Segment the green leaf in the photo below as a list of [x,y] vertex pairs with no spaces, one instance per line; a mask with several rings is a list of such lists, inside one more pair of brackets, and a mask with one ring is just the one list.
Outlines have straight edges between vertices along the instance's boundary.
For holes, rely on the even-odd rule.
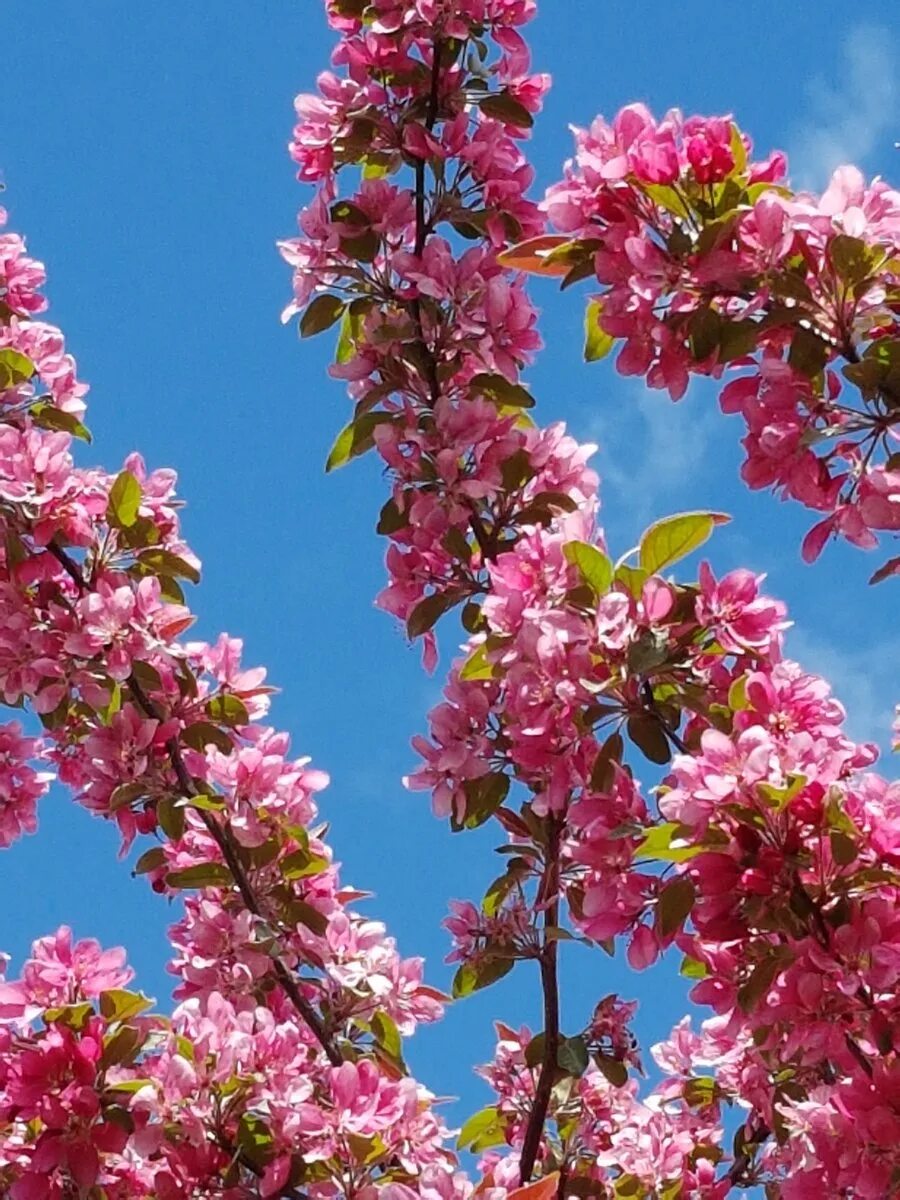
[[526,1065],[532,1069],[539,1068],[542,1064],[546,1046],[546,1037],[544,1033],[540,1032],[532,1037],[526,1047],[524,1056]]
[[578,1077],[583,1075],[589,1064],[589,1055],[587,1046],[583,1038],[579,1036],[561,1039],[557,1053],[557,1063],[560,1069],[573,1076]]
[[141,1033],[133,1026],[123,1025],[114,1033],[104,1037],[101,1061],[101,1065],[105,1070],[112,1066],[133,1062],[137,1052],[143,1040]]
[[757,790],[769,806],[779,812],[783,811],[807,784],[807,779],[804,775],[790,771],[787,776],[787,787],[777,788],[771,785],[762,783],[757,785]]
[[184,578],[195,584],[200,582],[200,572],[191,564],[172,552],[158,547],[153,547],[141,552],[138,559],[141,564],[150,568],[154,574],[170,576],[177,578]]
[[870,246],[862,239],[843,234],[837,234],[831,241],[828,248],[832,264],[837,272],[845,282],[854,285],[864,282],[883,261],[884,253],[880,248]]
[[363,324],[366,315],[373,305],[373,301],[366,298],[361,298],[352,302],[343,314],[338,342],[336,350],[336,361],[339,365],[343,365],[355,358],[357,351],[357,344],[361,336]]
[[635,851],[636,857],[647,858],[652,860],[679,863],[689,860],[704,852],[705,847],[701,845],[682,845],[685,830],[677,822],[668,822],[653,826]]
[[829,835],[830,846],[833,859],[839,866],[846,866],[857,860],[859,853],[859,847],[854,839],[849,835],[838,830],[832,830]]
[[689,320],[689,338],[691,354],[696,361],[701,362],[707,359],[719,348],[721,337],[723,322],[721,315],[714,309],[708,307],[698,310]]
[[418,638],[431,630],[440,618],[459,601],[459,596],[451,591],[433,594],[422,599],[411,612],[407,621],[407,635],[412,640]]
[[534,470],[529,452],[523,448],[513,452],[501,465],[501,476],[504,488],[508,492],[514,491],[534,476]]
[[791,957],[790,952],[777,951],[762,960],[754,967],[746,981],[738,991],[738,1003],[743,1012],[749,1014],[768,993],[778,975],[784,968]]
[[482,374],[475,375],[469,385],[471,392],[477,395],[481,395],[503,406],[513,408],[532,408],[535,404],[535,398],[520,384],[512,383],[503,376],[498,374]]
[[225,808],[225,802],[219,797],[207,794],[199,794],[190,796],[181,797],[176,803],[176,808],[191,808],[199,811],[222,812]]
[[167,876],[166,881],[167,885],[173,888],[195,888],[229,886],[232,882],[231,871],[223,864],[211,862],[196,864],[187,868],[171,872]]
[[287,911],[290,918],[295,924],[301,924],[305,926],[318,936],[324,936],[329,923],[327,917],[312,905],[307,902],[293,899],[287,907]]
[[116,786],[111,795],[109,801],[109,811],[113,812],[130,805],[137,799],[146,794],[146,783],[138,781],[134,781]]
[[687,1104],[693,1107],[707,1107],[717,1099],[719,1094],[719,1089],[715,1079],[708,1077],[694,1077],[685,1082],[682,1093]]
[[32,360],[25,355],[9,347],[0,351],[0,391],[5,391],[28,381],[36,374],[36,368]]
[[376,530],[381,535],[388,536],[408,527],[408,518],[399,508],[395,500],[391,497],[382,508]]
[[167,838],[171,841],[179,841],[183,835],[185,827],[185,816],[182,808],[177,807],[175,798],[166,796],[158,801],[156,808],[156,815],[158,824]]
[[531,128],[534,123],[533,115],[517,100],[506,91],[487,95],[478,101],[481,111],[487,116],[521,128]]
[[114,1092],[132,1094],[137,1092],[148,1086],[154,1086],[154,1081],[148,1078],[140,1078],[136,1079],[123,1080],[118,1082],[107,1082],[107,1089]]
[[121,989],[111,989],[101,993],[99,997],[99,1005],[101,1013],[108,1021],[125,1021],[139,1015],[152,1007],[153,1001],[141,993],[136,993]]
[[464,681],[488,680],[495,677],[494,665],[487,658],[487,647],[482,644],[475,649],[462,666],[458,677]]
[[292,880],[311,877],[321,874],[329,868],[330,864],[326,857],[314,854],[304,849],[300,849],[287,855],[279,864],[282,875],[285,879]]
[[463,828],[471,830],[485,824],[502,805],[509,791],[510,783],[509,777],[502,773],[490,773],[478,779],[465,781],[464,788],[467,802]]
[[607,556],[595,546],[581,541],[573,541],[565,544],[564,551],[566,559],[578,569],[586,583],[590,585],[598,597],[607,592],[613,580],[613,565]]
[[402,1040],[396,1024],[387,1012],[379,1011],[373,1015],[371,1022],[372,1033],[377,1043],[388,1055],[397,1060],[402,1060]]
[[620,563],[616,566],[614,578],[615,582],[623,583],[631,595],[637,600],[641,599],[643,587],[649,573],[643,569],[631,567],[624,563]]
[[614,764],[621,764],[624,751],[624,742],[620,733],[616,732],[608,737],[599,751],[593,765],[590,780],[590,786],[592,791],[603,793],[609,792],[613,785],[615,777]]
[[240,698],[230,693],[222,693],[211,698],[206,705],[206,712],[213,722],[227,725],[232,727],[245,726],[250,722],[249,714],[246,706]]
[[35,424],[40,428],[54,431],[65,432],[88,443],[93,440],[89,430],[74,414],[61,410],[51,403],[44,401],[40,401],[31,406],[29,412]]
[[377,413],[365,413],[351,421],[339,434],[329,454],[326,464],[326,473],[346,465],[350,461],[371,449],[374,444],[374,431],[379,425],[392,422],[395,418],[390,414],[379,412]]
[[142,498],[141,486],[136,477],[129,470],[123,470],[115,479],[110,489],[107,507],[107,519],[110,525],[128,528],[136,521]]
[[670,938],[680,929],[692,911],[696,895],[695,887],[689,878],[680,877],[665,885],[659,894],[656,910],[656,923],[663,938]]
[[324,294],[316,297],[307,308],[300,321],[299,327],[300,337],[307,338],[313,336],[333,326],[343,314],[345,307],[345,302],[335,295]]
[[36,368],[32,360],[25,355],[9,347],[8,347],[0,350],[0,391],[4,391],[17,386],[30,380],[36,373]]
[[468,1150],[473,1153],[480,1153],[488,1148],[506,1143],[506,1118],[499,1113],[496,1107],[492,1106],[484,1109],[470,1117],[464,1124],[458,1137],[457,1148],[462,1151]]
[[514,965],[514,960],[507,958],[497,958],[493,957],[473,963],[465,963],[457,971],[453,980],[451,992],[454,999],[464,998],[491,985],[509,973]]
[[237,1134],[237,1143],[243,1155],[258,1167],[267,1162],[271,1156],[275,1138],[261,1117],[254,1113],[244,1112],[241,1116]]
[[133,872],[134,875],[144,874],[155,870],[162,866],[165,861],[165,853],[162,846],[154,846],[141,854],[136,863]]
[[649,761],[662,765],[668,764],[672,755],[668,739],[660,721],[650,716],[631,716],[627,722],[628,736]]
[[628,1082],[628,1072],[627,1065],[619,1059],[596,1051],[593,1057],[598,1067],[610,1083],[616,1087],[623,1087]]
[[89,1002],[84,1002],[77,1004],[73,1004],[46,1009],[42,1015],[42,1019],[46,1025],[55,1024],[62,1024],[77,1032],[83,1030],[89,1019],[94,1013],[93,1005]]
[[793,337],[788,358],[790,367],[809,378],[815,378],[824,369],[829,357],[829,347],[822,337],[818,336],[811,330],[804,327],[799,327]]
[[523,859],[519,858],[509,865],[506,872],[491,883],[484,896],[481,907],[486,916],[491,917],[496,916],[506,898],[515,887],[522,875],[528,871]]
[[234,749],[234,744],[231,738],[225,731],[209,722],[200,721],[192,724],[181,731],[180,739],[183,744],[202,753],[210,743],[224,754],[231,754]]
[[698,980],[706,978],[709,973],[709,969],[705,963],[686,955],[683,959],[680,968],[680,973],[683,977],[694,980]]
[[640,541],[639,558],[641,569],[652,575],[681,560],[700,546],[708,539],[716,526],[727,523],[730,519],[727,515],[713,512],[688,512],[671,516],[655,523],[646,530]]
[[578,506],[576,501],[570,496],[564,493],[548,491],[538,493],[531,497],[526,506],[516,513],[516,518],[519,524],[548,524],[561,512],[574,512]]
[[598,361],[607,356],[615,344],[615,338],[603,330],[600,324],[600,319],[603,309],[602,301],[594,299],[588,302],[585,317],[585,340],[584,357],[586,362],[593,362]]

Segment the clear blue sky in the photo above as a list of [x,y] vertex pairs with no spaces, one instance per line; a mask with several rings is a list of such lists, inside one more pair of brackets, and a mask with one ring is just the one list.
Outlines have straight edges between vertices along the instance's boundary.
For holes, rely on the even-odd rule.
[[[277,317],[289,293],[289,274],[273,250],[276,238],[293,233],[297,206],[305,199],[285,152],[295,92],[310,89],[332,45],[317,0],[126,5],[107,0],[4,0],[4,106],[0,153],[13,227],[27,232],[32,252],[49,264],[52,310],[91,385],[89,419],[96,441],[81,458],[113,468],[132,448],[180,473],[188,536],[205,563],[204,583],[192,596],[202,637],[224,630],[245,637],[247,664],[265,663],[280,688],[273,719],[334,779],[323,805],[347,879],[378,894],[368,911],[386,920],[405,952],[426,954],[434,983],[445,983],[443,917],[448,896],[478,895],[497,871],[492,835],[453,837],[399,781],[414,760],[407,745],[439,693],[391,620],[371,607],[382,580],[382,545],[372,530],[385,491],[374,460],[325,478],[321,464],[348,409],[341,387],[325,378],[328,341],[301,344]],[[855,156],[870,172],[899,175],[896,3],[874,0],[864,10],[838,2],[634,5],[617,0],[545,0],[533,34],[536,64],[556,81],[532,147],[543,188],[569,153],[567,126],[641,98],[657,109],[735,113],[763,153],[777,144],[793,152],[804,180],[820,183],[833,162]],[[624,548],[651,518],[684,508],[709,507],[732,512],[736,521],[716,535],[711,558],[721,570],[742,563],[768,572],[770,588],[789,602],[796,625],[789,644],[797,657],[832,677],[857,734],[885,740],[897,677],[896,584],[869,591],[865,579],[880,559],[831,547],[814,570],[800,565],[797,546],[809,519],[799,508],[746,492],[737,480],[739,424],[715,413],[712,391],[698,386],[679,406],[617,378],[608,362],[588,369],[580,363],[582,298],[538,285],[548,349],[529,377],[544,420],[565,419],[578,437],[600,441],[605,523],[612,545]],[[165,929],[173,911],[115,860],[115,833],[55,793],[43,805],[41,833],[5,854],[0,875],[0,945],[20,960],[31,938],[67,920],[80,934],[127,946],[144,988],[166,1002]],[[499,987],[456,1007],[443,1024],[419,1033],[409,1055],[414,1068],[439,1094],[463,1096],[454,1116],[485,1101],[469,1067],[490,1055],[492,1017],[533,1018],[537,981],[522,966]],[[635,981],[601,953],[569,952],[564,1018],[573,1032],[593,999],[612,990],[644,999],[639,1029],[652,1041],[682,1015],[676,964]]]

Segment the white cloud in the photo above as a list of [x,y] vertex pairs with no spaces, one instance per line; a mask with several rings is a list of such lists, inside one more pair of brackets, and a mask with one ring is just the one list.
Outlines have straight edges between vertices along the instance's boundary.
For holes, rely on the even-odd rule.
[[834,169],[841,164],[862,162],[873,152],[889,149],[900,136],[900,122],[897,115],[897,100],[900,93],[896,64],[897,47],[893,35],[886,27],[863,23],[852,29],[844,39],[841,55],[830,78],[818,77],[809,84],[809,110],[791,138],[792,177],[796,185],[818,189],[823,188]]

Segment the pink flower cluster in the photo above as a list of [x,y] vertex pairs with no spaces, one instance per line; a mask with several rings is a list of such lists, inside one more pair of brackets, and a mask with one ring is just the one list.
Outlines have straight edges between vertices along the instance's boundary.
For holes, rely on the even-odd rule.
[[[786,161],[778,152],[762,163],[748,162],[749,140],[729,117],[684,119],[675,109],[658,121],[640,104],[576,132],[576,159],[567,165],[564,180],[550,188],[543,208],[560,235],[554,254],[559,272],[578,279],[593,274],[605,288],[589,305],[588,358],[597,358],[618,341],[617,369],[681,398],[692,374],[731,378],[720,395],[723,412],[740,414],[746,422],[744,479],[751,488],[769,487],[825,515],[804,540],[804,557],[814,559],[832,534],[866,548],[876,547],[879,532],[900,532],[900,475],[896,469],[898,399],[900,395],[900,330],[897,323],[897,252],[900,241],[900,195],[878,178],[869,184],[854,167],[840,167],[822,196],[794,193],[784,185]],[[877,577],[897,571],[900,560],[891,560]]]
[[[624,1060],[600,1053],[567,1088],[555,1091],[548,1122],[543,1168],[548,1173],[565,1163],[567,1172],[583,1181],[581,1189],[604,1189],[610,1181],[621,1195],[688,1195],[699,1200],[724,1200],[731,1182],[720,1177],[716,1168],[722,1157],[721,1093],[711,1077],[695,1074],[697,1068],[709,1065],[700,1055],[700,1042],[682,1023],[669,1042],[653,1047],[653,1055],[665,1079],[642,1099],[636,1079],[624,1082],[614,1073]],[[505,1149],[487,1149],[478,1166],[492,1185],[509,1186],[517,1179],[518,1153],[537,1081],[537,1070],[529,1049],[536,1042],[528,1028],[514,1030],[498,1022],[495,1058],[479,1072],[498,1096],[490,1111],[507,1145]],[[628,1015],[633,1006],[617,1005],[619,1017]]]
[[170,1018],[146,1014],[151,1002],[126,988],[132,978],[121,951],[102,951],[93,941],[74,942],[68,928],[36,942],[19,979],[0,984],[0,1191],[14,1200],[70,1200],[71,1196],[167,1200],[199,1195],[229,1200],[302,1194],[326,1200],[355,1188],[369,1196],[392,1187],[462,1200],[465,1193],[431,1096],[410,1077],[402,1058],[402,1039],[442,1014],[443,995],[424,983],[421,959],[403,959],[383,926],[352,910],[359,893],[341,882],[317,821],[316,797],[328,777],[289,754],[289,738],[265,725],[269,692],[264,671],[241,666],[241,642],[224,635],[214,644],[178,640],[194,621],[181,587],[198,578],[198,561],[180,537],[174,473],[148,470],[136,454],[115,475],[74,465],[72,438],[84,436],[82,392],[58,331],[34,323],[43,273],[16,236],[0,237],[0,689],[3,701],[43,725],[42,737],[27,736],[17,720],[0,726],[0,847],[36,828],[36,804],[54,773],[92,811],[117,823],[125,852],[137,837],[153,837],[134,867],[162,894],[187,896],[171,935],[178,1007]]
[[[596,525],[597,479],[587,464],[593,448],[531,425],[520,373],[539,343],[518,268],[600,280],[606,289],[590,310],[589,357],[622,338],[619,367],[681,396],[692,371],[720,377],[730,364],[749,369],[725,390],[722,403],[748,420],[748,482],[780,487],[828,515],[828,529],[889,528],[893,465],[866,458],[868,442],[892,437],[890,417],[846,413],[833,361],[853,345],[874,412],[891,389],[897,195],[843,172],[821,200],[786,193],[782,155],[751,165],[748,142],[729,119],[654,119],[638,105],[578,136],[578,161],[544,206],[563,237],[547,237],[524,194],[530,174],[518,148],[542,84],[522,77],[528,59],[503,24],[468,25],[470,39],[491,33],[501,59],[458,53],[465,6],[389,6],[333,4],[342,41],[317,97],[300,97],[293,155],[318,197],[300,216],[301,237],[281,247],[295,271],[293,314],[306,337],[339,323],[335,376],[348,382],[356,410],[328,459],[331,469],[374,447],[388,467],[392,490],[377,526],[390,540],[387,587],[379,598],[435,660],[434,625],[456,605],[469,638],[418,750],[423,763],[409,780],[458,831],[496,819],[507,834],[506,869],[479,905],[455,901],[449,920],[458,997],[488,985],[526,958],[553,972],[558,943],[576,933],[612,952],[621,937],[637,970],[678,944],[698,1002],[715,1010],[700,1036],[681,1026],[655,1057],[672,1078],[643,1101],[628,1073],[640,1065],[614,1004],[547,1058],[548,1030],[536,1038],[501,1027],[497,1061],[486,1072],[501,1101],[462,1129],[462,1145],[486,1151],[484,1189],[515,1187],[532,1168],[527,1149],[538,1113],[537,1167],[623,1194],[719,1197],[759,1182],[795,1197],[858,1185],[888,1192],[900,1175],[892,1125],[869,1121],[875,1079],[893,1071],[893,1045],[877,1017],[896,1003],[892,922],[897,900],[891,834],[894,788],[868,773],[875,751],[850,742],[826,684],[781,657],[786,612],[746,570],[676,586],[665,571],[719,522],[716,514],[690,514],[650,528],[635,557],[612,562]],[[818,1151],[844,1103],[860,1102],[860,1132],[844,1156]],[[625,753],[629,743],[667,775],[655,806],[646,800]],[[718,1107],[727,1100],[749,1111],[729,1157],[723,1149]],[[821,1100],[817,1138],[788,1136]],[[484,135],[503,150],[481,160]]]

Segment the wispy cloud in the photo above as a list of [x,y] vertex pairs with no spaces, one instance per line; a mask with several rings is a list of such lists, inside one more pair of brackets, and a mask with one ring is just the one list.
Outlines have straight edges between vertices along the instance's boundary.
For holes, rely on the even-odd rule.
[[886,747],[889,743],[894,704],[900,699],[900,689],[897,685],[897,664],[900,659],[900,639],[895,638],[862,646],[829,643],[802,627],[794,627],[787,633],[786,652],[807,670],[816,672],[828,680],[835,695],[847,710],[847,727],[851,735],[857,739],[875,741]]
[[900,136],[897,100],[900,93],[896,63],[897,47],[892,31],[882,26],[862,22],[847,34],[830,77],[816,77],[809,85],[809,106],[806,115],[791,137],[791,163],[794,183],[804,187],[823,188],[835,167],[846,163],[863,161],[876,150],[889,148]]
[[624,385],[615,389],[591,419],[586,438],[599,444],[601,450],[596,462],[601,475],[605,518],[616,517],[627,521],[629,534],[637,534],[653,519],[665,514],[666,505],[683,498],[686,484],[700,477],[708,463],[712,443],[723,424],[708,396],[693,388],[683,400],[675,405],[665,392],[649,391],[642,385]]

